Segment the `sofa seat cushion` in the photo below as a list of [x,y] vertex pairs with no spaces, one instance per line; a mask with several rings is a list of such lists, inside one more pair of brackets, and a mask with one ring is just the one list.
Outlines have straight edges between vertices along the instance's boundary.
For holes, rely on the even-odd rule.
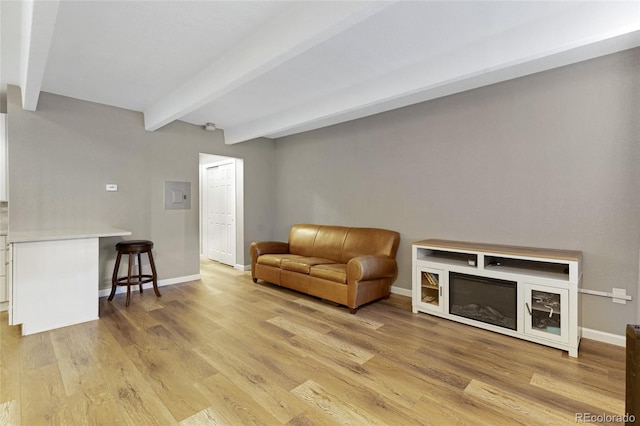
[[285,260],[300,258],[303,256],[291,254],[265,254],[258,257],[257,262],[259,264],[270,266],[278,268],[281,268],[281,263]]
[[293,258],[284,259],[281,264],[281,268],[285,270],[307,274],[308,274],[313,266],[325,264],[330,264],[335,262],[328,259],[316,257],[297,257]]
[[311,276],[345,284],[347,283],[347,264],[324,264],[322,265],[317,265],[312,267],[310,273]]

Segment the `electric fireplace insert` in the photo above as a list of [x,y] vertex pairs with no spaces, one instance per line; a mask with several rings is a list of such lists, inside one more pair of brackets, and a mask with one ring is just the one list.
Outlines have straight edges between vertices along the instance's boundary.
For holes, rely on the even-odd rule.
[[517,330],[517,282],[450,272],[449,279],[449,310],[451,314],[513,330]]

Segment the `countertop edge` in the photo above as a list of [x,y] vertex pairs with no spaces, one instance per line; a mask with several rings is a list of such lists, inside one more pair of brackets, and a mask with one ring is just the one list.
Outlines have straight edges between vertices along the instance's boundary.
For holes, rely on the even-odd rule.
[[15,232],[9,231],[7,235],[7,243],[14,243],[63,240],[109,237],[126,236],[133,234],[131,231],[115,228],[89,228],[85,229],[70,229],[50,230],[28,231],[17,231]]

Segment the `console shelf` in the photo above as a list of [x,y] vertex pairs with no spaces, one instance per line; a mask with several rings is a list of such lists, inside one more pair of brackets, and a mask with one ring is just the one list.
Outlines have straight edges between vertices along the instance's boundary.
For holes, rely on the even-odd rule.
[[579,323],[578,290],[581,286],[582,276],[582,251],[549,249],[432,239],[413,242],[412,249],[413,283],[412,298],[413,313],[423,312],[568,351],[570,356],[577,357],[581,333]]

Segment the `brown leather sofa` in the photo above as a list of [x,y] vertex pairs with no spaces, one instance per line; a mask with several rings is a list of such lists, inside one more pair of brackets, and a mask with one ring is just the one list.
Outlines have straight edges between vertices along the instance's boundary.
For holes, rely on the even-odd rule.
[[252,243],[250,250],[251,256],[251,270],[253,281],[262,280],[347,306],[353,315],[361,305],[382,298],[389,298],[390,288],[397,276],[397,263],[395,259],[400,239],[399,233],[384,229],[298,224],[291,227],[288,243],[271,241]]

